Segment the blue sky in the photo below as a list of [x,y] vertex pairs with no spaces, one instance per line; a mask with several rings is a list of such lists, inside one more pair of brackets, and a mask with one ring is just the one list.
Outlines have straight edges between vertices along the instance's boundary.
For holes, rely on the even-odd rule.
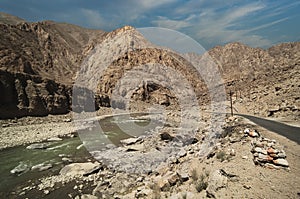
[[238,41],[254,47],[261,47],[265,48],[281,42],[300,41],[300,1],[282,0],[263,0],[259,1],[241,0],[228,0],[224,1],[218,0],[53,0],[49,1],[43,0],[0,0],[0,11],[15,15],[29,21],[51,20],[76,24],[84,27],[109,31],[126,25],[130,25],[138,28],[147,27],[162,27],[179,31],[191,37],[197,41],[203,46],[208,49],[216,45],[223,45],[230,42]]

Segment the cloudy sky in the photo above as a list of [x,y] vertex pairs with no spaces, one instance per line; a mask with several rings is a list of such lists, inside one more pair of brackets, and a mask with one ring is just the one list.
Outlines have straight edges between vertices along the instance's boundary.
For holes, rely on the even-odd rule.
[[191,37],[197,41],[203,46],[208,49],[216,45],[223,45],[229,42],[238,41],[254,47],[261,47],[265,48],[281,42],[296,41],[300,41],[300,1],[284,0],[262,0],[258,1],[250,0],[228,0],[224,1],[218,0],[87,0],[5,0],[0,0],[0,11],[15,15],[29,21],[51,20],[76,24],[84,27],[109,31],[127,25],[131,25],[138,28],[147,27],[162,27],[179,31]]

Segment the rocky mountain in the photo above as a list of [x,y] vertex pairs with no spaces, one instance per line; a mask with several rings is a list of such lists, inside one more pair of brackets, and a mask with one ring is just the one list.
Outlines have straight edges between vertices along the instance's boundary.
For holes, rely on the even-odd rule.
[[[114,90],[121,96],[131,95],[132,100],[138,100],[150,103],[156,103],[167,106],[178,103],[175,90],[170,89],[166,84],[177,85],[182,85],[183,79],[187,80],[193,88],[202,106],[210,101],[205,83],[189,62],[182,57],[166,49],[159,49],[144,39],[142,35],[133,28],[127,26],[108,33],[98,30],[90,30],[73,25],[46,21],[34,23],[30,23],[6,14],[0,14],[0,90],[3,95],[0,99],[0,118],[17,117],[32,115],[62,114],[70,111],[72,102],[72,88],[77,77],[76,85],[84,97],[96,97],[96,107],[113,105],[119,103],[110,101]],[[252,48],[240,43],[231,43],[224,46],[216,46],[203,55],[192,55],[200,59],[209,55],[217,65],[226,85],[227,91],[234,90],[240,96],[235,99],[237,106],[247,106],[249,112],[264,115],[276,115],[275,112],[284,112],[288,114],[299,115],[299,80],[300,42],[295,42],[276,45],[266,50],[259,48]],[[129,75],[133,69],[138,71],[139,76],[145,76],[145,81],[137,83],[136,87],[127,85],[123,76]],[[162,75],[168,69],[178,72],[184,79],[171,75],[170,77]],[[151,70],[157,73],[162,72],[157,78],[157,82],[150,81]],[[80,110],[80,99],[73,99],[76,105],[73,109]],[[121,78],[125,86],[115,89]],[[135,66],[146,66],[147,70],[143,71]],[[139,79],[135,77],[130,80]],[[86,76],[81,76],[82,72]]]
[[0,12],[0,23],[15,25],[22,22],[25,22],[25,20],[20,18],[6,13]]
[[300,42],[292,42],[290,43],[284,43],[276,45],[266,50],[258,48],[252,48],[240,43],[231,43],[222,47],[220,46],[214,48],[208,51],[208,52],[218,65],[226,84],[227,91],[229,97],[229,90],[234,91],[234,99],[237,107],[238,107],[244,112],[259,115],[265,117],[271,116],[288,118],[294,120],[298,120],[300,113],[299,109],[300,105],[299,97],[300,89],[299,79],[300,77]]
[[16,19],[6,14],[6,18],[1,17],[0,30],[0,89],[3,96],[0,100],[0,107],[1,113],[0,118],[25,116],[30,115],[60,114],[69,112],[71,103],[70,99],[72,84],[82,61],[96,43],[100,42],[106,33],[104,31],[84,29],[74,25],[59,23],[48,21],[33,23],[25,22],[17,19],[18,23],[7,23],[9,19]]

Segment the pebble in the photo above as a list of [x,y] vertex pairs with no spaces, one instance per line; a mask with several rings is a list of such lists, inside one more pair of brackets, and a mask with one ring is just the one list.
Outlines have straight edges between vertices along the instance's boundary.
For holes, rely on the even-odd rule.
[[251,186],[249,185],[244,185],[242,186],[246,189],[251,189]]

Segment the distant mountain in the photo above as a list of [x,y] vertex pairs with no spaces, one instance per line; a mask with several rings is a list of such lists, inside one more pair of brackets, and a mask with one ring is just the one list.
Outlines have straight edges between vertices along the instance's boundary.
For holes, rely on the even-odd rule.
[[[0,91],[2,95],[0,99],[0,118],[17,117],[32,115],[63,114],[71,111],[72,87],[85,58],[93,51],[97,51],[100,55],[95,58],[95,63],[101,63],[105,61],[107,53],[123,53],[123,55],[114,60],[110,60],[110,64],[104,72],[97,83],[97,89],[95,93],[87,90],[83,93],[86,97],[89,93],[96,96],[96,106],[110,106],[112,90],[123,75],[134,68],[134,66],[155,63],[168,66],[180,73],[190,82],[203,105],[210,101],[206,85],[189,62],[176,54],[161,49],[157,49],[151,44],[137,31],[132,27],[127,26],[108,33],[100,30],[92,30],[69,24],[46,21],[34,23],[30,23],[8,14],[0,13]],[[209,55],[217,65],[225,82],[227,89],[238,90],[244,94],[244,101],[249,109],[259,109],[259,114],[269,114],[269,108],[281,106],[282,97],[288,101],[287,107],[300,107],[299,100],[296,96],[299,89],[299,80],[300,42],[295,42],[279,44],[268,49],[254,48],[236,42],[221,46],[217,46],[211,49],[204,55],[191,55],[200,59],[204,56]],[[129,90],[125,92],[132,92],[132,99],[165,105],[178,103],[173,93],[165,87],[151,82],[145,82],[134,90]],[[91,64],[86,69],[92,77],[99,69],[97,64]],[[98,77],[81,80],[89,85],[93,84]],[[298,108],[287,108],[291,112],[299,114]],[[274,94],[275,86],[279,81],[281,88]],[[110,50],[108,52],[97,48],[99,45]],[[249,95],[256,95],[250,100],[245,98]],[[263,107],[255,106],[261,103]],[[128,48],[133,49],[127,53]],[[287,89],[282,87],[289,85]]]

